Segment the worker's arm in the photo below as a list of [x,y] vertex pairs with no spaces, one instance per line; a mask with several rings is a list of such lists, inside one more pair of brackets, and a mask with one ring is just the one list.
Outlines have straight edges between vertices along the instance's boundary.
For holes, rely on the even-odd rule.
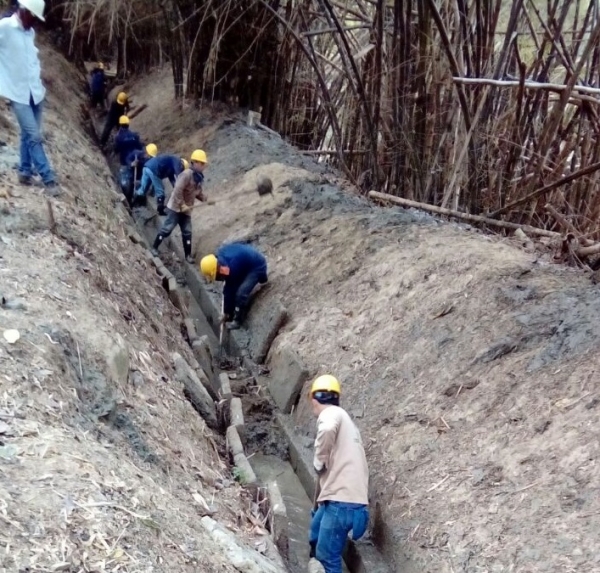
[[204,194],[203,195],[203,190],[202,185],[199,185],[196,193],[195,198],[202,202],[206,202],[206,198]]
[[339,427],[339,419],[330,415],[321,415],[318,420],[317,435],[315,440],[313,465],[317,474],[321,474],[327,471],[327,464],[329,460],[332,449],[336,441]]

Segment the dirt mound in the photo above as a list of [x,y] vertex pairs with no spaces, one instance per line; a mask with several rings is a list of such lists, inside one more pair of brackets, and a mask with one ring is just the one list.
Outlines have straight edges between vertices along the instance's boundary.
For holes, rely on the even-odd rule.
[[[11,169],[17,155],[17,132],[7,106],[0,107],[2,122],[10,126],[6,147],[0,147],[0,278],[0,474],[0,571],[191,571],[230,572],[237,571],[199,519],[208,513],[250,543],[262,533],[246,516],[252,500],[234,481],[226,463],[219,456],[224,439],[209,430],[184,397],[170,361],[171,352],[177,352],[192,362],[192,354],[181,333],[181,317],[168,298],[143,249],[129,239],[131,221],[121,205],[106,163],[79,125],[81,77],[59,56],[46,49],[44,68],[53,79],[45,123],[48,151],[62,181],[63,195],[49,204],[38,187],[15,187],[16,175]],[[7,329],[16,329],[21,336],[14,344],[1,335]]]
[[[419,212],[378,208],[341,188],[338,175],[296,153],[278,138],[244,126],[242,117],[215,115],[216,111],[186,110],[182,116],[154,98],[160,87],[149,77],[136,90],[156,106],[138,120],[145,134],[183,154],[197,142],[209,152],[206,191],[217,203],[194,211],[195,254],[209,253],[221,241],[246,235],[268,256],[273,293],[282,299],[291,316],[280,337],[295,348],[312,372],[335,372],[343,381],[343,402],[361,426],[370,461],[375,522],[374,537],[397,562],[422,571],[509,571],[598,570],[594,543],[600,502],[594,494],[598,481],[595,410],[600,402],[594,383],[600,363],[594,352],[600,340],[598,291],[580,271],[556,266],[541,252],[526,253],[510,240],[486,235],[466,226],[440,222]],[[310,437],[314,423],[303,400],[294,411],[297,428]],[[274,196],[259,198],[250,185],[262,174],[274,180]],[[192,134],[188,125],[199,126]]]

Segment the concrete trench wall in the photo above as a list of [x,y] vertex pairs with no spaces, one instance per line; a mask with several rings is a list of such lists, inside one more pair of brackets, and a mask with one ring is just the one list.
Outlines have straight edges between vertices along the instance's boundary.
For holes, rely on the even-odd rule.
[[[312,455],[304,440],[296,432],[291,414],[300,397],[301,390],[309,375],[309,371],[292,346],[277,343],[276,335],[287,318],[287,311],[280,301],[261,293],[253,302],[248,318],[248,329],[227,332],[227,354],[240,357],[243,366],[252,374],[256,384],[266,386],[278,410],[277,423],[287,442],[291,463],[307,495],[312,499],[314,495],[315,481],[312,465]],[[226,432],[228,450],[239,475],[240,482],[255,491],[260,485],[244,451],[244,418],[240,398],[232,398],[228,375],[223,372],[216,381],[213,377],[212,383],[217,385],[218,395],[226,404],[228,426]],[[185,264],[185,275],[187,287],[211,326],[217,335],[221,311],[220,287],[206,282],[201,276],[197,266]],[[349,541],[344,557],[347,566],[351,573],[386,573],[390,570],[382,554],[371,544]],[[283,499],[277,488],[269,484],[267,491],[271,516],[269,525],[277,548],[285,555],[288,546],[287,529],[287,513]],[[195,339],[182,300],[181,292],[176,280],[158,258],[154,257],[148,252],[163,280],[164,285],[173,303],[182,313],[182,319],[193,349]],[[147,219],[138,216],[136,223],[140,233],[151,244],[161,224],[157,216]],[[183,251],[180,238],[172,235],[162,244],[174,252],[183,260]],[[259,364],[266,359],[270,370],[268,378],[260,374]]]

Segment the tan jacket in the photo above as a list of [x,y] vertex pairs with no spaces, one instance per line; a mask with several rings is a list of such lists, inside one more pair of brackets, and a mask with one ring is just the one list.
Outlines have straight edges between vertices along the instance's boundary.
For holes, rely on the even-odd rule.
[[202,185],[195,182],[194,177],[194,173],[192,169],[186,169],[177,177],[173,191],[168,201],[167,206],[170,210],[177,212],[185,212],[190,210],[193,206],[195,198],[201,201],[206,200],[203,194]]
[[[321,491],[317,501],[322,502],[327,500],[368,505],[368,466],[359,430],[345,410],[337,406],[328,406],[320,414],[317,421],[317,433],[314,449],[314,468],[320,475],[320,483]],[[324,473],[320,473],[324,467]]]

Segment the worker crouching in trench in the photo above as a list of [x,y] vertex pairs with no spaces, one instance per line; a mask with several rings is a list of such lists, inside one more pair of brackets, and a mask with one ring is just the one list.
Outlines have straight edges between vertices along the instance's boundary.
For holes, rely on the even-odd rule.
[[268,279],[267,270],[267,261],[261,253],[250,245],[241,243],[230,243],[222,246],[216,253],[205,256],[201,261],[200,267],[201,271],[208,280],[224,281],[223,296],[223,314],[220,321],[229,323],[227,328],[231,330],[240,328],[246,317],[252,292],[257,285],[267,283]]

